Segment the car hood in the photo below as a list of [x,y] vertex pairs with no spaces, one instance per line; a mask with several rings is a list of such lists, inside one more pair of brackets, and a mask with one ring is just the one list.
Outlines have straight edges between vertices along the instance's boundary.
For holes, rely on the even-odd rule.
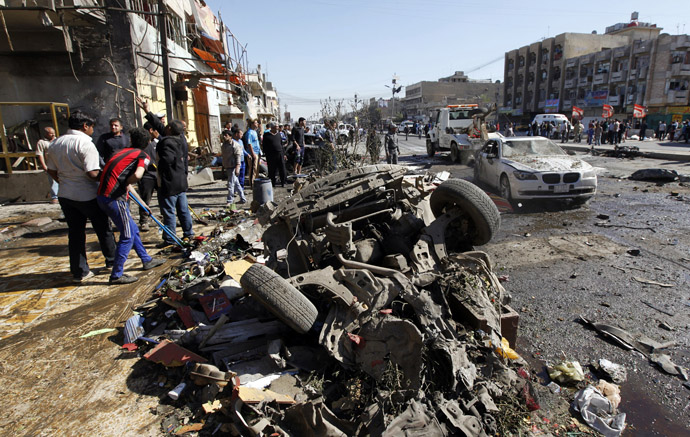
[[576,157],[564,156],[559,155],[557,156],[527,156],[504,158],[505,163],[513,167],[518,170],[529,171],[538,171],[542,172],[549,171],[586,171],[593,168],[590,164]]

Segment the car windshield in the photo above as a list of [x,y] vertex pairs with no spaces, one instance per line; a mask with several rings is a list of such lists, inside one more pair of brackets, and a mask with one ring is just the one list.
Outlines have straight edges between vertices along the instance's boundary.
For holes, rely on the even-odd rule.
[[449,119],[452,120],[460,120],[471,119],[471,114],[472,110],[468,109],[464,110],[454,110],[449,112]]
[[534,155],[567,155],[558,145],[547,139],[543,138],[539,139],[535,138],[535,139],[516,141],[507,140],[503,144],[503,148],[502,155],[505,157],[512,157]]

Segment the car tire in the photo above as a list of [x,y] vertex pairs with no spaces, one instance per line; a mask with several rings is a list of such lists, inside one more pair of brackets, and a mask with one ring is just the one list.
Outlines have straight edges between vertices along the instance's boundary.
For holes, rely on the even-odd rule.
[[270,268],[260,264],[253,264],[242,276],[240,280],[241,285],[250,295],[264,306],[280,320],[294,330],[300,333],[305,333],[310,330],[317,318],[318,312],[316,308],[303,294]]
[[511,188],[509,180],[507,175],[503,174],[500,179],[499,186],[499,195],[504,198],[508,201],[512,203],[513,199],[512,200]]
[[426,142],[427,154],[430,158],[434,157],[436,151],[434,145],[434,143],[429,139],[427,139]]
[[476,185],[461,179],[448,179],[436,188],[430,198],[430,206],[435,216],[440,216],[448,206],[458,205],[469,217],[474,229],[471,241],[473,245],[482,245],[488,243],[498,231],[500,226],[500,214],[496,206],[490,197]]
[[450,152],[451,162],[456,163],[460,161],[460,151],[459,151],[456,143],[455,142],[451,142],[450,147]]

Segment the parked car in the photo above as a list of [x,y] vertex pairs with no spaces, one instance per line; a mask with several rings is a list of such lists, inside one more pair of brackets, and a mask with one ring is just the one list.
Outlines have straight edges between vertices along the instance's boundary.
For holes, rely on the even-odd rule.
[[415,123],[412,121],[407,120],[400,123],[398,127],[398,134],[404,134],[406,129],[404,128],[409,127],[409,134],[411,134],[415,133],[414,131],[414,127]]
[[475,156],[474,181],[484,183],[498,190],[500,195],[510,201],[534,199],[572,199],[582,204],[594,196],[597,186],[596,172],[590,164],[576,157],[569,155],[554,142],[544,137],[512,137],[488,140]]

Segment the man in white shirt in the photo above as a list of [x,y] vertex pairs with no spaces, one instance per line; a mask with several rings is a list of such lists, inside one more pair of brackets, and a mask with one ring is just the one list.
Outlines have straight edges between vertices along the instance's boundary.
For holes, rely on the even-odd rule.
[[68,225],[68,245],[70,264],[70,271],[73,277],[73,282],[78,283],[95,275],[89,269],[86,253],[86,223],[89,219],[99,240],[100,246],[106,261],[106,267],[112,267],[116,252],[115,240],[107,216],[99,206],[96,199],[100,169],[100,157],[91,137],[93,133],[94,119],[79,111],[75,111],[70,117],[68,123],[70,128],[64,135],[52,142],[50,148],[46,151],[45,158],[49,175],[60,184],[58,199]]
[[[42,170],[47,172],[47,167],[44,156],[51,143],[56,137],[55,130],[51,127],[46,127],[43,129],[44,133],[44,138],[43,138],[37,142],[37,147],[36,154]],[[58,192],[59,186],[57,182],[49,176],[49,178],[51,185],[50,191],[51,197],[51,203],[56,204],[58,203]]]

